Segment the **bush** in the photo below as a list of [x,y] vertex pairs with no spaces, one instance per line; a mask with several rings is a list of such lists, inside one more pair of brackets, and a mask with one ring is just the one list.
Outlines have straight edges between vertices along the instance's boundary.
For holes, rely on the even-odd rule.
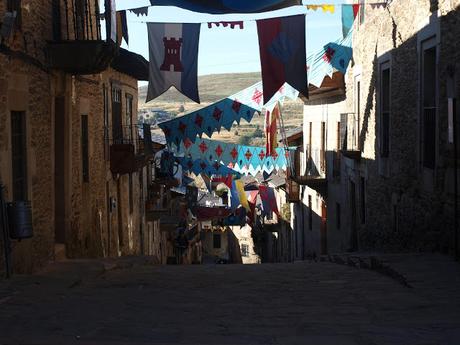
[[240,137],[238,142],[239,142],[240,145],[249,145],[251,141],[251,138],[253,138],[249,135],[244,135]]

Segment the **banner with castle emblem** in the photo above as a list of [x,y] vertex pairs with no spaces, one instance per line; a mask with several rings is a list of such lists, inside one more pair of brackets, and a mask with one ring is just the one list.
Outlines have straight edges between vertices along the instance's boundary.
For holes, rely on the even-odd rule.
[[149,55],[150,59],[149,72],[149,82],[146,103],[164,93],[172,86],[187,97],[198,103],[200,102],[198,92],[197,73],[198,51],[200,31],[201,24],[187,24],[177,23],[173,24],[161,23],[147,23],[149,44]]

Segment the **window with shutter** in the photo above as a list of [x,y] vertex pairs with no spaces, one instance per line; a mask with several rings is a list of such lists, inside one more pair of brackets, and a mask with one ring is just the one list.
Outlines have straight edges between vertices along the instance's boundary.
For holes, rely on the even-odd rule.
[[422,81],[422,115],[422,156],[423,164],[424,168],[435,169],[436,142],[436,126],[437,102],[436,98],[437,93],[436,89],[437,83],[436,54],[436,47],[430,44],[432,40],[423,45],[422,56],[421,83]]

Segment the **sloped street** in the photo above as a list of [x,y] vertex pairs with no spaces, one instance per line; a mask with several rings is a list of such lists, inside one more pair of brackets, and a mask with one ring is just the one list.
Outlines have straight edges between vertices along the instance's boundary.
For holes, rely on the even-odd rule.
[[412,289],[378,272],[325,262],[302,262],[289,264],[231,265],[153,266],[145,259],[135,258],[112,261],[71,261],[54,264],[41,274],[26,277],[16,276],[11,280],[0,284],[0,344],[290,344],[377,344],[457,344],[460,337],[460,266],[450,258],[439,255],[409,257],[398,265],[406,272]]

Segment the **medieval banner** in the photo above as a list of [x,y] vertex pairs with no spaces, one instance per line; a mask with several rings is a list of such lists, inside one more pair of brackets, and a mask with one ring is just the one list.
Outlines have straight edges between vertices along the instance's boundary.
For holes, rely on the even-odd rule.
[[276,93],[285,82],[307,97],[308,95],[306,61],[305,20],[305,14],[285,17],[257,20],[257,25],[262,74],[263,92],[263,103],[266,104]]
[[200,24],[182,24],[148,23],[149,53],[150,58],[149,75],[149,82],[146,102],[147,102],[159,96],[173,86],[180,92],[192,100],[198,103],[200,102],[198,92],[197,73],[198,50],[200,30]]

